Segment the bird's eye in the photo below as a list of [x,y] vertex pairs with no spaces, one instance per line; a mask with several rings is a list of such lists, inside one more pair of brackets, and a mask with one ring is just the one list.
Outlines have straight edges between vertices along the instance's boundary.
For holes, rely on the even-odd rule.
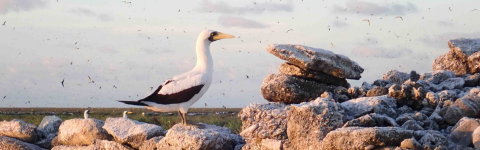
[[215,35],[213,34],[215,33],[211,33],[211,36]]

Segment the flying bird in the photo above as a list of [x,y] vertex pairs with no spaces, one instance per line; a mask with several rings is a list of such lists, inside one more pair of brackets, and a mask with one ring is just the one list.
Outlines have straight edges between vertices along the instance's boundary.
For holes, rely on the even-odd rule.
[[478,9],[474,9],[471,11],[476,11],[477,10],[478,12]]
[[369,24],[370,27],[370,20],[369,19],[365,19],[365,20],[362,21],[367,21]]
[[89,117],[89,113],[90,111],[89,110],[85,110],[84,113],[84,119],[88,119]]
[[335,47],[333,43],[331,43],[331,46],[332,48]]
[[151,88],[152,91],[153,89],[153,87],[149,87]]
[[222,39],[234,38],[234,36],[211,30],[203,30],[198,37],[196,44],[197,62],[195,67],[191,70],[185,73],[173,77],[167,80],[162,84],[148,97],[135,101],[118,101],[120,102],[131,105],[143,106],[154,111],[165,112],[178,111],[184,125],[187,125],[187,121],[186,114],[190,106],[200,99],[206,92],[211,85],[213,73],[213,60],[210,51],[210,44],[215,41]]
[[63,88],[64,86],[64,78],[61,82],[62,86]]
[[398,16],[394,18],[400,18],[403,22],[403,18],[401,16]]
[[88,76],[88,77],[90,81],[89,83],[94,83],[94,82],[90,76]]
[[7,97],[5,96],[2,98],[5,99]]
[[4,21],[3,26],[7,25],[6,24],[6,21]]
[[114,85],[113,86],[114,88],[118,88]]
[[289,29],[289,30],[288,29],[286,33],[290,32],[289,31],[293,31],[293,29]]
[[452,11],[451,7],[449,7],[449,10]]
[[129,118],[127,116],[127,114],[131,114],[133,112],[128,111],[124,111],[123,114],[123,118],[127,118],[125,119]]
[[126,4],[131,4],[131,2],[125,1],[120,1],[123,2]]

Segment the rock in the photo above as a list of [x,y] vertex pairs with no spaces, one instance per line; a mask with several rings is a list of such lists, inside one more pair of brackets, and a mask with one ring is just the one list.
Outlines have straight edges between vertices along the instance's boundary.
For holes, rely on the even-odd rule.
[[468,69],[467,62],[467,55],[466,55],[458,48],[454,48],[449,50],[449,52],[445,54],[440,56],[434,60],[434,62],[432,66],[433,70],[448,70],[454,72],[456,76],[461,76],[467,73]]
[[316,100],[311,102],[298,104],[299,105],[292,105],[288,114],[287,132],[289,141],[290,141],[294,149],[307,149],[308,147],[316,149],[320,148],[320,144],[322,140],[327,134],[329,132],[338,128],[342,127],[343,123],[344,111],[342,107],[337,103],[332,102],[326,99],[321,98],[317,98]]
[[332,92],[335,87],[333,86],[320,83],[291,76],[270,74],[265,78],[263,83],[261,87],[261,92],[264,98],[269,101],[274,102],[282,102],[288,104],[295,104],[303,102],[307,102],[321,96],[325,91]]
[[[464,86],[467,87],[474,87],[478,85],[479,85],[480,77],[480,73],[475,73],[475,74],[468,76],[464,79],[465,81],[465,82]],[[480,72],[480,68],[477,69],[479,70],[475,72]],[[478,62],[478,64],[480,64],[480,62]],[[479,54],[480,56],[480,53],[478,53]],[[479,60],[480,61],[480,57]],[[480,66],[478,66],[479,68]]]
[[32,143],[36,142],[37,138],[37,135],[36,126],[32,124],[27,123],[21,120],[15,119],[14,119],[10,121],[4,121],[0,122],[0,136],[6,136],[18,139],[24,142]]
[[402,141],[400,146],[401,148],[410,149],[421,149],[421,147],[419,143],[413,138],[409,138],[411,139],[406,139]]
[[101,140],[95,139],[90,146],[69,146],[65,145],[57,146],[53,147],[52,150],[134,150],[133,148],[129,147],[113,141]]
[[141,146],[143,142],[150,138],[162,135],[163,130],[162,127],[154,124],[150,124],[133,120],[126,118],[121,117],[117,118],[112,118],[110,117],[106,119],[105,124],[102,128],[106,130],[110,135],[112,135],[117,142],[123,144],[128,144],[137,149]]
[[456,91],[452,90],[445,90],[439,93],[438,94],[439,101],[443,102],[447,100],[454,101],[457,99],[457,95]]
[[401,107],[400,107],[397,109],[396,110],[397,113],[400,114],[410,113],[414,113],[414,111],[409,107],[405,105]]
[[242,120],[242,132],[239,134],[247,140],[251,139],[276,139],[281,140],[288,139],[287,134],[287,112],[291,107],[281,103],[267,103],[265,104],[253,103],[248,106],[244,108],[238,113],[238,117]]
[[423,147],[427,146],[435,148],[444,147],[448,146],[448,139],[439,132],[434,130],[426,130],[424,131],[415,131],[416,136],[417,135],[420,135],[421,137],[419,141],[420,145],[424,146]]
[[420,75],[415,71],[412,70],[410,74],[410,79],[412,82],[416,82],[420,79]]
[[460,108],[462,112],[462,116],[471,117],[480,117],[480,98],[475,95],[467,96],[465,96],[455,101],[455,105],[459,107]]
[[451,106],[449,106],[442,108],[442,109],[439,113],[444,119],[446,123],[450,124],[451,125],[456,124],[458,120],[460,120],[463,116],[462,110],[457,106],[455,105]]
[[200,129],[196,127],[189,126],[185,126],[182,124],[177,124],[171,127],[165,137],[157,144],[157,149],[161,150],[168,149],[178,149],[201,150],[224,150],[233,149],[237,145],[233,145],[235,141],[234,141],[237,135],[232,134],[228,128],[224,127],[214,126],[216,125],[202,124],[205,128]]
[[371,113],[381,114],[385,114],[389,116],[394,116],[396,113],[394,109],[392,108],[396,108],[396,103],[394,99],[386,95],[384,96],[370,97],[366,97],[354,99],[341,103],[341,106],[345,109],[346,113],[346,115],[351,116],[355,118]]
[[338,78],[321,72],[308,69],[303,69],[287,62],[286,62],[281,65],[280,66],[279,70],[281,74],[286,75],[292,76],[305,79],[319,81],[317,82],[324,83],[330,85],[341,86],[347,88],[351,87],[350,86],[346,79]]
[[162,136],[156,136],[158,137],[154,137],[142,143],[142,144],[139,149],[140,150],[157,150],[157,147],[156,146],[159,141],[165,137]]
[[281,150],[283,147],[283,141],[279,140],[267,139],[263,139],[261,142],[262,150]]
[[322,49],[309,47],[300,45],[276,44],[269,44],[266,48],[268,52],[280,58],[288,61],[298,67],[305,69],[309,69],[319,71],[333,76],[338,78],[357,79],[357,80],[361,78],[361,74],[365,70],[355,62],[351,60],[347,57],[342,55],[336,54],[330,51]]
[[58,138],[58,142],[63,145],[90,145],[95,139],[104,140],[111,140],[112,136],[108,134],[108,132],[102,128],[104,121],[88,118],[90,119],[73,119],[67,120],[62,123],[59,128]]
[[[357,98],[362,96],[360,96],[361,94],[359,92],[359,88],[357,87],[350,87],[348,90],[348,96],[352,98]],[[366,93],[365,94],[366,96]]]
[[372,114],[367,114],[367,115],[360,117],[356,119],[351,120],[344,124],[343,127],[357,126],[360,127],[373,127],[378,126],[376,127],[392,126],[396,127],[400,126],[395,122],[395,120],[389,117],[384,115]]
[[480,39],[473,39],[460,38],[456,39],[453,39],[449,40],[448,45],[450,49],[454,49],[456,48],[460,49],[463,53],[469,56],[479,51],[480,51]]
[[465,83],[463,78],[459,77],[455,78],[450,78],[442,82],[438,85],[430,85],[430,90],[434,91],[449,90],[455,89],[459,89],[463,88],[463,87]]
[[454,142],[459,145],[466,146],[470,145],[472,142],[472,135],[475,129],[479,127],[480,126],[479,121],[471,118],[464,117],[452,128],[452,132],[450,135],[452,142]]
[[36,145],[24,142],[17,139],[4,136],[0,136],[0,149],[3,150],[46,150]]
[[404,124],[403,122],[402,128],[404,128],[408,130],[424,130],[424,128],[417,123],[417,122],[413,120],[410,120],[406,121]]
[[388,95],[393,98],[399,100],[414,100],[419,103],[424,99],[427,93],[427,92],[421,85],[413,83],[415,84],[413,86],[408,84],[396,85],[391,86],[388,91]]
[[382,79],[391,82],[389,83],[394,83],[400,85],[402,84],[410,78],[410,75],[406,73],[401,72],[396,70],[391,70],[384,74]]
[[381,87],[387,87],[388,84],[391,84],[389,81],[381,79],[378,79],[374,81],[373,84],[373,85]]
[[451,71],[445,70],[436,70],[431,73],[427,73],[423,74],[420,76],[420,80],[425,80],[427,83],[432,84],[439,84],[444,81],[450,78],[454,78],[455,77],[455,73]]
[[368,91],[367,93],[367,97],[371,97],[378,96],[387,95],[388,93],[388,88],[381,87],[375,86],[375,87]]
[[476,149],[480,149],[480,127],[477,127],[472,134],[472,141],[474,145],[474,146]]
[[440,105],[440,99],[438,94],[433,92],[428,92],[425,97],[425,98],[422,102],[423,105],[427,107],[436,107],[439,103]]
[[48,134],[54,133],[54,134],[58,133],[58,129],[62,122],[62,121],[59,117],[55,116],[45,116],[42,120],[38,127],[37,128],[38,130],[42,130]]
[[39,146],[47,149],[51,149],[52,147],[52,142],[57,135],[56,133],[51,133],[53,134],[47,134],[47,136],[43,139],[40,140],[35,143],[35,144]]
[[406,130],[402,128],[390,127],[372,127],[368,128],[358,127],[349,127],[345,128],[339,128],[327,134],[323,141],[322,149],[334,150],[357,149],[363,149],[369,145],[373,145],[374,147],[391,146],[400,146],[401,142],[405,139],[412,138],[414,134],[412,130]]

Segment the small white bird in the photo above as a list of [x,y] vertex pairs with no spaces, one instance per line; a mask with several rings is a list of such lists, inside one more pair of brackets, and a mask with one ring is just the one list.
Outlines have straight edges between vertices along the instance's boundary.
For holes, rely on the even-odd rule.
[[335,47],[333,43],[331,43],[331,46],[332,48]]
[[88,119],[89,117],[89,113],[90,111],[89,110],[85,110],[84,113],[84,119]]
[[286,33],[290,32],[289,31],[293,31],[293,29],[289,29],[289,30],[288,29]]
[[365,19],[365,20],[362,21],[367,21],[369,24],[370,27],[370,20],[369,19]]
[[128,118],[127,114],[132,114],[132,112],[128,111],[124,111],[123,114],[123,118]]
[[401,16],[398,16],[394,18],[400,18],[403,22],[403,18]]
[[162,84],[149,96],[143,99],[136,101],[118,101],[120,102],[131,105],[143,106],[154,111],[163,112],[167,112],[178,111],[184,125],[187,125],[187,121],[186,114],[190,106],[199,100],[206,92],[212,83],[213,71],[213,61],[210,50],[210,44],[215,41],[223,39],[234,38],[234,36],[211,30],[203,30],[198,37],[196,44],[197,62],[195,67],[191,70],[185,73],[175,76],[172,78],[167,80]]
[[94,83],[94,82],[90,76],[88,76],[88,77],[90,81],[89,83]]

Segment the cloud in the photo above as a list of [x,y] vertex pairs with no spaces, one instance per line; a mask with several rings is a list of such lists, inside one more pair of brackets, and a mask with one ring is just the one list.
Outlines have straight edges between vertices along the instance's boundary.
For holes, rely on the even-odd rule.
[[219,19],[220,26],[221,25],[225,27],[232,27],[249,28],[265,28],[269,26],[263,24],[256,21],[255,21],[240,17],[226,16],[221,16]]
[[448,49],[448,42],[450,39],[465,38],[480,38],[480,32],[466,33],[451,32],[449,33],[445,33],[437,35],[429,36],[425,36],[422,41],[425,45],[434,47],[439,48],[443,48]]
[[88,9],[82,8],[72,8],[74,9],[70,9],[69,12],[77,14],[79,14],[87,16],[96,18],[101,21],[110,21],[114,19],[109,15],[104,13],[100,14],[98,14]]
[[[358,14],[356,13],[363,15],[370,15],[372,14],[377,15],[381,14],[398,15],[404,15],[407,13],[413,13],[418,12],[418,8],[414,4],[410,3],[405,4],[407,5],[397,4],[391,4],[387,3],[381,4],[375,4],[375,3],[354,0],[346,2],[346,7],[334,6],[333,13],[345,13]],[[345,8],[347,8],[346,12]]]
[[287,2],[285,3],[274,3],[270,2],[258,3],[245,6],[238,7],[234,7],[225,2],[221,1],[216,3],[214,3],[209,0],[202,0],[199,6],[196,10],[199,12],[205,13],[209,12],[225,14],[245,14],[249,13],[254,14],[260,14],[266,11],[277,12],[292,12],[293,10],[293,4],[292,0],[287,0]]
[[6,14],[11,11],[19,12],[22,11],[29,11],[37,8],[41,8],[45,7],[48,2],[49,1],[35,0],[0,0],[0,14]]
[[438,21],[437,24],[441,26],[449,27],[453,27],[456,25],[452,22],[446,21]]
[[389,48],[379,47],[362,47],[352,50],[352,54],[356,56],[367,58],[366,57],[386,58],[399,58],[403,56],[405,56],[412,53],[412,50],[404,47],[399,47],[388,49]]
[[345,27],[349,26],[348,25],[347,23],[343,21],[336,20],[333,22],[333,26],[336,27],[340,28]]

